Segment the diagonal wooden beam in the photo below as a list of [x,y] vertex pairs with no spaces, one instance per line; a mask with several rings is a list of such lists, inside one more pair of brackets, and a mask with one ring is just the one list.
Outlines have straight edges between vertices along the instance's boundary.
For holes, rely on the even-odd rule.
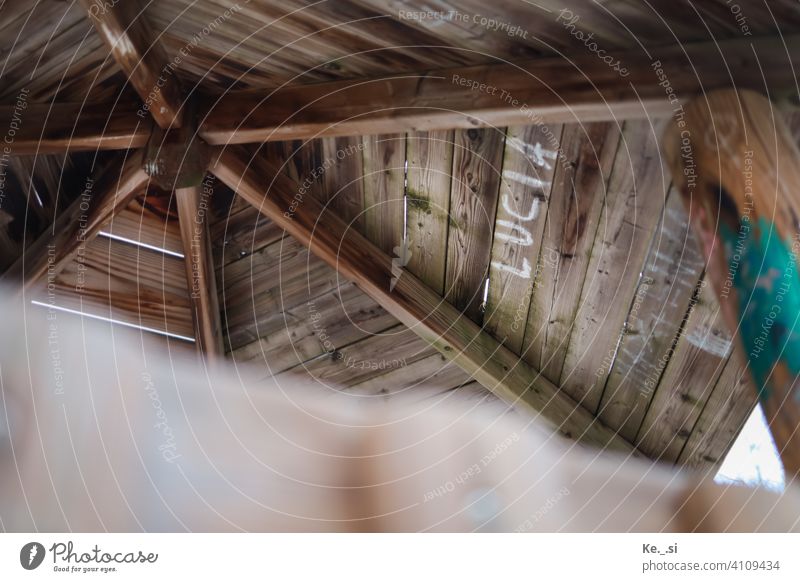
[[182,241],[189,293],[191,301],[198,350],[209,358],[221,358],[224,354],[222,339],[222,329],[213,263],[208,221],[208,199],[211,191],[205,181],[203,185],[177,189],[175,193]]
[[133,103],[119,103],[109,106],[93,104],[69,103],[43,104],[22,103],[14,105],[0,106],[0,131],[6,131],[7,138],[0,148],[0,152],[10,155],[26,155],[58,153],[68,151],[83,151],[138,148],[146,145],[152,131],[153,121],[148,115],[141,119],[137,114],[139,106]]
[[178,80],[167,67],[168,63],[166,52],[148,24],[141,5],[137,0],[126,0],[116,3],[93,0],[81,0],[96,30],[108,46],[113,57],[144,102],[144,109],[148,110],[161,128],[181,127],[182,123],[182,98]]
[[629,450],[632,446],[502,345],[410,273],[393,265],[392,258],[330,212],[325,212],[321,204],[310,196],[301,194],[300,185],[280,172],[278,166],[260,157],[253,158],[247,149],[236,147],[213,153],[211,170],[217,177],[279,226],[300,241],[343,276],[351,280],[389,312],[487,388],[508,402],[526,409],[549,420],[564,434],[575,439],[601,446]]
[[648,55],[641,51],[613,55],[612,60],[626,70],[624,76],[593,54],[582,54],[571,61],[563,57],[535,59],[517,64],[495,64],[381,78],[284,87],[273,92],[228,92],[221,98],[207,98],[199,108],[201,115],[200,137],[216,145],[312,138],[324,136],[379,134],[421,130],[533,124],[546,122],[605,121],[638,117],[671,115],[678,103],[712,88],[732,85],[795,91],[793,71],[800,67],[800,36],[679,45],[663,48]]
[[131,202],[135,195],[141,192],[147,185],[149,178],[142,168],[142,154],[140,149],[122,162],[117,161],[110,167],[101,169],[94,178],[87,181],[80,195],[58,216],[53,224],[31,244],[26,247],[22,255],[3,275],[2,280],[13,282],[27,290],[44,276],[55,277],[66,265],[80,254],[85,245],[95,237],[103,225]]

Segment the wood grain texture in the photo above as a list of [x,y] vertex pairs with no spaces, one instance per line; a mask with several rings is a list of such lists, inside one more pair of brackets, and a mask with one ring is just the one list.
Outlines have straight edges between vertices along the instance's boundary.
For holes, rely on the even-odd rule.
[[203,186],[177,189],[174,194],[176,198],[179,223],[183,245],[184,259],[189,296],[192,306],[192,316],[194,324],[194,334],[198,351],[211,360],[220,358],[224,355],[222,339],[222,328],[209,230],[209,197],[212,191],[204,182]]
[[365,234],[376,246],[388,254],[400,254],[399,246],[404,238],[404,213],[406,144],[404,134],[391,134],[393,135],[363,136],[364,209]]
[[677,460],[679,465],[713,474],[717,471],[754,409],[758,403],[757,393],[752,384],[746,364],[735,350],[728,360],[713,390],[697,420]]
[[[657,60],[680,101],[707,89],[722,86],[761,87],[765,82],[771,90],[784,93],[795,89],[790,65],[799,66],[795,56],[800,37],[785,37],[790,57],[781,41],[774,38],[666,47],[652,53],[650,57],[638,51],[619,55],[631,74],[623,78],[593,54],[581,54],[572,59],[548,58],[509,64],[495,64],[435,71],[428,73],[285,87],[272,92],[230,92],[219,98],[208,99],[199,106],[202,117],[200,136],[210,144],[261,142],[329,136],[376,134],[483,126],[523,125],[535,121],[559,123],[601,121],[671,115],[675,106],[669,100],[651,64]],[[697,74],[686,74],[690,62]],[[736,62],[736,68],[725,66],[729,62]]]
[[18,127],[8,145],[10,155],[29,155],[80,151],[115,150],[145,147],[152,131],[152,121],[148,118],[142,119],[137,116],[138,105],[126,101],[111,105],[94,106],[80,103],[58,103],[51,105],[30,103],[21,109],[16,105],[0,105],[0,127],[8,127],[13,123]]
[[177,220],[169,214],[162,213],[161,209],[150,203],[151,197],[138,196],[127,207],[123,209],[104,225],[102,231],[112,235],[121,237],[173,253],[183,254],[183,245]]
[[650,122],[629,122],[625,124],[617,156],[608,181],[607,192],[580,299],[559,386],[591,410],[598,411],[610,367],[605,364],[609,356],[615,353],[640,277],[649,246],[667,197],[669,179],[667,170],[663,168],[658,149],[658,138]]
[[664,136],[664,150],[675,180],[685,198],[708,261],[707,274],[719,296],[722,311],[729,328],[737,331],[737,346],[746,357],[789,481],[800,474],[800,391],[797,380],[800,369],[800,333],[795,316],[800,308],[800,275],[797,268],[800,246],[800,152],[782,118],[775,115],[774,106],[766,97],[753,91],[727,89],[710,93],[704,100],[693,100],[669,126]]
[[508,128],[505,145],[500,196],[495,223],[491,259],[489,288],[484,325],[485,329],[514,353],[521,353],[532,292],[537,278],[542,237],[546,221],[548,204],[560,146],[561,126],[532,125]]
[[407,137],[407,233],[411,252],[406,268],[437,293],[444,295],[449,219],[451,179],[454,146],[452,131],[443,130],[428,132],[410,132]]
[[257,373],[262,377],[274,375],[323,356],[341,360],[339,349],[371,337],[397,325],[397,321],[352,283],[344,283],[339,287],[295,305],[286,305],[283,309],[276,311],[259,325],[260,338],[231,352],[234,361],[260,367]]
[[705,280],[690,304],[690,311],[673,348],[658,361],[656,368],[664,371],[659,382],[655,374],[645,382],[641,388],[644,393],[653,393],[651,403],[637,436],[637,446],[651,457],[668,461],[676,461],[693,429],[695,424],[730,356],[733,336],[727,329],[721,315],[719,305],[709,284]]
[[454,136],[454,151],[450,203],[445,290],[444,298],[467,315],[470,319],[480,324],[483,318],[483,294],[491,258],[491,247],[501,180],[503,147],[505,136],[504,131],[496,128],[457,130]]
[[43,234],[26,246],[24,253],[3,275],[5,281],[16,281],[26,290],[46,273],[56,274],[79,253],[84,244],[94,238],[106,222],[128,205],[134,197],[145,189],[148,179],[141,166],[141,154],[136,153],[98,171],[94,179],[84,185],[83,191]]
[[337,271],[340,276],[355,281],[363,291],[447,358],[453,361],[487,388],[509,402],[549,419],[564,434],[581,441],[630,450],[628,445],[513,354],[408,272],[403,272],[391,291],[390,282],[394,276],[391,258],[334,216],[326,218],[324,229],[314,229],[324,209],[310,197],[290,216],[286,213],[293,199],[297,185],[279,176],[267,193],[260,176],[277,174],[267,159],[253,159],[244,148],[229,148],[217,154],[212,166],[212,172],[263,212]]
[[191,339],[194,335],[186,282],[181,259],[118,241],[97,237],[86,244],[78,255],[58,273],[47,274],[31,288],[32,298],[43,303],[113,320],[159,333],[171,334]]
[[649,252],[625,324],[623,334],[609,373],[600,407],[599,414],[609,425],[616,428],[631,441],[635,439],[661,374],[671,354],[675,339],[682,325],[694,292],[702,274],[704,263],[699,243],[690,229],[688,217],[679,193],[671,189],[658,227],[651,243]]
[[114,3],[107,2],[99,3],[94,0],[81,0],[95,29],[110,50],[112,56],[142,99],[144,108],[148,111],[159,126],[164,129],[181,127],[184,114],[182,110],[183,100],[178,80],[168,68],[169,62],[159,38],[147,21],[143,11],[145,5],[136,0]]
[[543,237],[538,269],[531,301],[522,351],[524,359],[543,373],[552,382],[559,381],[580,296],[602,209],[606,185],[617,151],[620,135],[619,129],[609,122],[583,125],[572,124],[564,127],[559,155],[565,160],[556,167]]

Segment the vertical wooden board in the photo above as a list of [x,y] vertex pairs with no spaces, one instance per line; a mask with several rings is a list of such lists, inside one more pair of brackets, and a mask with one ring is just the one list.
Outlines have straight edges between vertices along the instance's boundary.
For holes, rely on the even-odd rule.
[[548,209],[522,350],[523,358],[552,382],[559,381],[569,338],[601,212],[606,185],[618,146],[620,134],[617,126],[611,123],[568,124],[563,128],[559,162],[556,168]]
[[734,350],[725,366],[713,391],[701,413],[678,458],[678,464],[694,469],[716,471],[758,402],[757,391],[751,379],[744,359],[738,350]]
[[363,143],[360,137],[332,137],[321,139],[322,162],[316,170],[317,175],[313,178],[318,180],[326,194],[328,209],[361,233],[365,233],[363,177]]
[[560,382],[560,387],[591,411],[598,409],[608,373],[604,362],[614,353],[639,280],[646,255],[666,199],[669,181],[668,172],[662,165],[657,142],[660,132],[647,121],[625,123],[623,137],[609,180],[606,198],[588,268]]
[[481,309],[484,287],[490,262],[492,235],[498,199],[503,150],[504,132],[497,128],[473,129],[455,131],[447,255],[445,298],[475,322],[480,323],[483,317]]
[[651,458],[674,461],[678,458],[730,355],[733,335],[728,331],[711,285],[705,280],[700,284],[698,292],[692,300],[686,321],[678,337],[670,358],[668,353],[656,365],[664,370],[659,382],[656,378],[647,379],[642,389],[645,393],[655,391],[636,440],[637,446]]
[[364,207],[365,233],[368,239],[390,256],[400,256],[400,249],[395,250],[403,241],[404,229],[405,162],[406,158],[405,134],[388,134],[390,135],[363,136]]
[[485,329],[512,351],[519,354],[521,350],[539,255],[552,182],[558,160],[561,132],[561,126],[532,125],[508,128],[504,155],[500,197],[494,231],[485,322]]
[[406,268],[441,296],[444,292],[446,256],[453,152],[453,131],[448,131],[410,132],[407,137],[407,237],[411,252]]
[[652,392],[642,390],[643,385],[656,385],[664,367],[658,363],[670,354],[673,344],[702,273],[704,262],[699,243],[690,228],[688,216],[678,191],[671,188],[658,230],[651,244],[649,253],[626,320],[623,335],[607,381],[600,408],[599,415],[609,427],[619,431],[627,440],[633,442],[644,417]]

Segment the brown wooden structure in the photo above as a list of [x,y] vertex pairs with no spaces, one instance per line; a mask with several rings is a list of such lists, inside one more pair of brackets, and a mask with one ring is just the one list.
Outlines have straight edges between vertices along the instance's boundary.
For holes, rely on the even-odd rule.
[[[553,0],[477,2],[344,0],[317,3],[253,1],[225,5],[211,1],[11,2],[0,7],[1,66],[0,71],[0,268],[32,303],[107,319],[182,343],[194,341],[203,353],[257,369],[264,379],[301,375],[335,389],[374,397],[424,386],[499,398],[547,420],[568,438],[706,471],[715,470],[756,404],[759,390],[747,373],[747,352],[734,349],[740,313],[719,297],[727,270],[708,243],[721,210],[717,194],[739,196],[741,167],[716,166],[730,153],[709,143],[703,107],[722,125],[761,129],[758,169],[774,196],[759,203],[758,214],[771,216],[777,199],[793,199],[779,208],[781,241],[798,229],[798,97],[795,73],[800,67],[800,15],[794,2],[781,0],[747,13],[744,26],[723,0],[695,4],[691,15],[667,2],[576,2],[568,10]],[[765,403],[789,472],[800,471],[796,380],[789,366]],[[692,230],[699,202],[683,198],[692,174],[703,196],[706,222]],[[693,128],[694,174],[687,173],[680,122]],[[750,107],[755,92],[766,96],[755,114]]]

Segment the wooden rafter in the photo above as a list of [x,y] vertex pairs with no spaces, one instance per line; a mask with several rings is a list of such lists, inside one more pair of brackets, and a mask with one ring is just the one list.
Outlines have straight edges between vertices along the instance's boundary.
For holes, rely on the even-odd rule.
[[142,6],[135,0],[127,0],[116,3],[99,3],[94,0],[81,0],[96,30],[110,49],[111,54],[143,101],[145,107],[161,128],[180,127],[182,124],[182,98],[178,80],[167,67],[168,63],[166,54],[159,40],[152,34],[152,30],[148,27]]
[[[315,138],[322,136],[379,134],[409,131],[560,122],[617,121],[622,119],[671,115],[676,105],[660,84],[659,69],[665,72],[678,99],[684,100],[711,88],[732,85],[787,90],[795,88],[792,70],[787,61],[787,50],[779,38],[766,38],[754,40],[701,43],[667,47],[650,56],[640,52],[620,56],[629,74],[623,77],[592,54],[569,60],[564,57],[537,59],[517,64],[496,64],[382,78],[285,87],[269,94],[249,92],[230,92],[218,100],[209,99],[201,107],[200,137],[214,145]],[[800,35],[785,38],[793,63],[800,68]]]
[[42,235],[26,247],[24,254],[3,274],[3,279],[21,283],[23,289],[27,290],[44,276],[54,277],[80,252],[82,247],[93,239],[104,225],[129,204],[136,194],[142,191],[149,179],[143,169],[141,151],[136,151],[122,163],[117,162],[111,167],[101,169],[96,180],[87,181],[82,192]]
[[[392,258],[331,213],[325,213],[322,204],[309,196],[296,198],[300,185],[279,172],[279,166],[258,157],[252,158],[248,150],[236,146],[212,155],[211,171],[244,199],[305,245],[315,254],[360,288],[394,316],[490,390],[507,401],[543,416],[558,426],[561,432],[577,440],[629,451],[631,446],[488,334],[409,272],[394,265]],[[274,181],[267,190],[268,181],[274,177]]]
[[152,131],[153,121],[148,115],[142,118],[137,115],[138,105],[133,103],[118,103],[110,111],[92,104],[70,103],[50,104],[27,104],[23,110],[16,106],[0,106],[0,120],[9,124],[18,119],[13,137],[4,145],[8,147],[10,155],[48,154],[69,151],[115,150],[145,147]]
[[[550,58],[532,60],[515,65],[498,64],[374,79],[349,80],[323,84],[290,86],[273,92],[230,92],[220,99],[206,98],[199,104],[200,120],[199,135],[210,144],[245,143],[313,138],[328,135],[356,135],[403,132],[412,130],[466,128],[491,124],[498,126],[556,122],[618,121],[646,115],[660,117],[671,115],[677,103],[670,102],[652,60],[645,55],[626,54],[624,58],[629,75],[623,78],[591,54],[574,59]],[[774,94],[795,89],[792,69],[800,68],[800,36],[688,44],[661,49],[656,55],[680,102],[712,88],[731,85],[767,89]],[[109,112],[73,104],[30,105],[13,147],[14,154],[51,153],[68,150],[121,149],[145,146],[153,125],[136,114],[136,108],[128,103]],[[136,69],[148,72],[140,87],[151,87],[160,70],[152,55],[161,51],[155,46]],[[173,126],[155,106],[149,108],[161,125]],[[453,82],[453,76],[480,83],[476,89]],[[12,119],[13,107],[0,107],[0,119]],[[180,99],[172,96],[167,111],[180,105]],[[159,95],[164,98],[175,93],[162,87]],[[139,90],[146,101],[151,91]]]
[[222,342],[221,324],[208,223],[207,193],[205,185],[185,188],[175,190],[187,278],[198,349],[208,357],[222,357],[224,353]]

